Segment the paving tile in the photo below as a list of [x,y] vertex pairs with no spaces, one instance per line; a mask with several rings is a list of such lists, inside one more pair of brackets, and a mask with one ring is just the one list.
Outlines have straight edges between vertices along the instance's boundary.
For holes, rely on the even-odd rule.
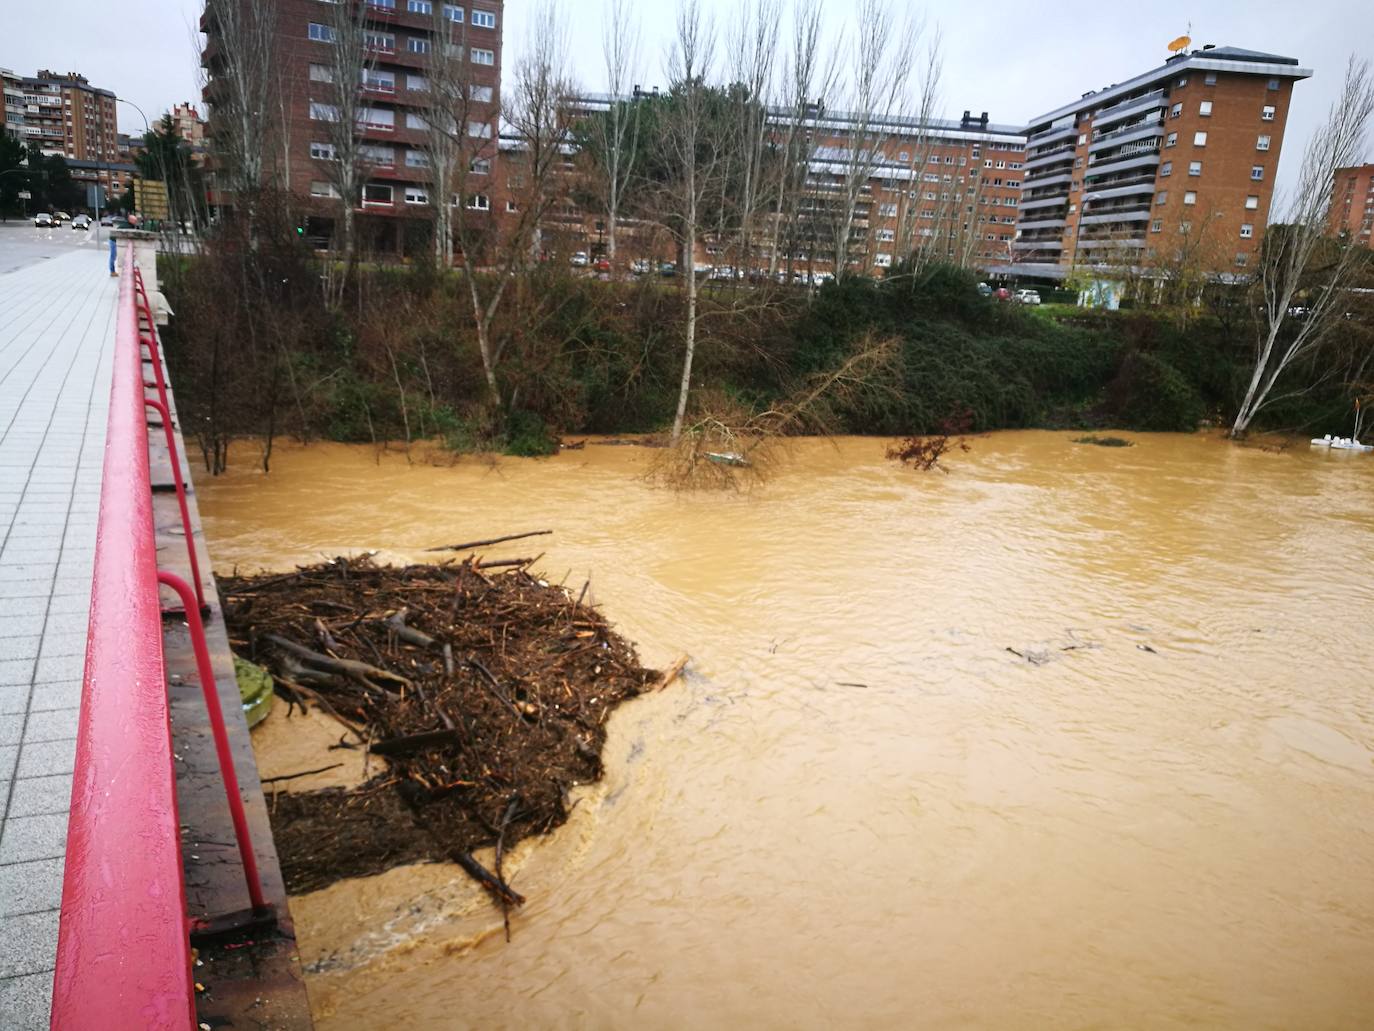
[[26,746],[30,743],[63,740],[76,737],[79,712],[79,708],[69,708],[29,712],[23,728],[23,740]]
[[15,779],[61,774],[71,774],[74,768],[74,760],[76,743],[74,739],[39,742],[22,745],[15,770]]
[[29,603],[18,612],[0,615],[0,635],[9,636],[26,636],[42,634],[47,619],[43,610],[29,599]]
[[[11,746],[19,744],[25,730],[26,722],[26,713],[22,712],[0,714],[0,746]],[[0,769],[0,779],[8,780],[12,773],[12,768]],[[0,801],[0,808],[3,808],[3,801]]]
[[17,659],[0,661],[0,685],[11,684],[27,684],[32,681],[34,666],[34,662],[30,660]]
[[0,1014],[4,1014],[4,1026],[7,1031],[48,1031],[50,1024],[50,1016],[53,982],[53,971],[0,979]]
[[44,683],[81,678],[84,671],[84,649],[81,653],[50,656],[44,655],[38,659],[33,679],[37,683]]
[[[0,636],[0,661],[10,661],[30,659],[36,657],[40,644],[40,637],[36,635],[25,635],[10,637]],[[61,647],[68,647],[63,637]],[[47,641],[43,642],[46,648]]]
[[43,579],[27,579],[10,582],[14,582],[31,584],[33,593],[28,595],[11,597],[0,596],[0,633],[4,633],[4,628],[9,616],[32,614],[36,609],[35,597],[45,597],[50,594],[51,578]]
[[82,684],[80,680],[46,684],[37,684],[32,687],[32,695],[27,707],[30,713],[73,708],[81,706]]
[[53,597],[48,609],[49,614],[71,614],[75,613],[88,614],[90,601],[89,595],[77,594]]
[[0,834],[0,865],[26,862],[64,856],[67,833],[67,816],[61,812],[23,817],[7,816]]
[[0,918],[21,913],[29,913],[56,908],[60,905],[64,860],[60,856],[38,860],[0,865]]
[[31,689],[30,685],[0,685],[0,715],[22,713],[27,709],[29,696]]
[[18,744],[10,745],[0,745],[0,779],[10,780],[13,776],[19,751]]
[[4,933],[0,935],[0,978],[49,971],[55,967],[59,912],[55,910],[11,917],[5,920]]
[[[46,632],[41,639],[41,655],[45,658],[76,655],[84,657],[88,638],[86,631],[74,632],[54,632]],[[4,658],[4,639],[0,637],[0,658]],[[39,640],[34,638],[25,638],[21,640]]]
[[71,791],[71,777],[64,774],[16,780],[11,784],[9,818],[47,814],[66,813],[70,807]]

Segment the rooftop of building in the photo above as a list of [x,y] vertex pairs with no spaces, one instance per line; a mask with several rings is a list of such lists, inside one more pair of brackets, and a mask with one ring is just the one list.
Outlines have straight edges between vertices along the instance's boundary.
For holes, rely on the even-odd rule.
[[1235,73],[1296,80],[1311,77],[1311,69],[1299,67],[1299,59],[1237,47],[1207,45],[1201,48],[1172,56],[1156,67],[1120,83],[1083,93],[1080,97],[1028,121],[1020,131],[1027,133],[1059,118],[1078,112],[1086,106],[1095,106],[1129,94],[1143,87],[1166,80],[1186,69]]

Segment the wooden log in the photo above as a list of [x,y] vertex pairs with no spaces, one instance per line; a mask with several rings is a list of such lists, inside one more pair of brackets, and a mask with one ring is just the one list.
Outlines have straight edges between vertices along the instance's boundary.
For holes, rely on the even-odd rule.
[[661,691],[680,677],[689,660],[688,655],[683,655],[676,660],[667,670],[663,672],[651,689],[653,692]]
[[552,530],[536,531],[509,535],[488,539],[473,541],[427,549],[428,552],[455,551],[464,551],[527,538],[553,534]]
[[385,756],[400,756],[444,744],[458,744],[459,740],[456,731],[451,728],[425,732],[374,742],[369,746],[372,753]]
[[525,898],[480,864],[468,851],[451,850],[449,855],[458,865],[491,894],[497,902],[508,905],[524,905]]
[[408,609],[402,608],[385,620],[385,625],[398,639],[422,648],[433,648],[437,642],[433,637],[421,631],[406,624]]
[[378,686],[371,683],[371,678],[387,680],[409,686],[409,680],[382,668],[356,660],[340,659],[320,653],[282,637],[268,634],[263,638],[270,643],[320,669],[345,675],[373,687]]

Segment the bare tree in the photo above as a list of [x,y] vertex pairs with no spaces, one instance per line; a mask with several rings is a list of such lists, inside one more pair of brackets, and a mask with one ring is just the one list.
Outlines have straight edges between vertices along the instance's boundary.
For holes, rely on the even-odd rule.
[[216,129],[212,137],[215,175],[221,187],[234,196],[249,226],[255,225],[258,195],[270,179],[271,158],[280,126],[273,97],[279,60],[276,5],[269,0],[208,0],[205,9],[206,33],[213,51],[208,58],[216,67],[210,105]]
[[[529,35],[511,87],[505,98],[504,113],[511,133],[508,154],[510,200],[499,237],[466,217],[459,217],[455,230],[466,268],[466,279],[473,307],[476,332],[490,399],[499,408],[503,401],[496,372],[508,341],[494,339],[493,326],[509,289],[537,260],[541,225],[561,197],[564,184],[563,165],[571,151],[569,98],[576,93],[567,67],[568,51],[566,28],[555,0],[543,0],[531,18]],[[458,200],[465,209],[473,206],[478,197],[489,198],[473,186],[473,162],[484,159],[469,150],[470,159],[458,162]],[[470,140],[481,141],[492,129],[490,123],[470,123],[465,130]],[[483,277],[477,270],[485,263],[493,274]]]
[[[467,23],[455,24],[439,5],[434,8],[433,39],[426,60],[425,87],[429,94],[425,109],[425,153],[430,175],[429,198],[434,214],[434,253],[436,262],[446,268],[454,263],[455,220],[462,218],[464,208],[454,204],[460,182],[465,182],[474,162],[491,160],[495,153],[495,142],[484,134],[468,137],[468,126],[475,123],[476,107],[485,87],[473,80],[473,63],[467,59]],[[491,124],[491,119],[479,119],[481,125]],[[485,148],[490,154],[479,154]]]
[[604,116],[590,120],[591,142],[600,166],[599,199],[606,218],[606,255],[614,265],[618,248],[618,230],[626,195],[635,172],[640,124],[639,98],[630,95],[639,58],[640,31],[628,0],[609,0],[609,15],[603,26],[602,43],[609,93],[609,107]]
[[734,198],[742,263],[745,268],[752,266],[752,254],[756,236],[758,211],[764,202],[772,130],[769,113],[783,10],[781,0],[746,0],[739,6],[739,15],[729,45],[732,86],[734,90],[736,139],[732,141],[739,166]]
[[372,31],[367,28],[367,2],[351,3],[344,1],[333,5],[329,24],[332,44],[328,64],[330,103],[317,113],[323,114],[332,160],[327,164],[329,180],[338,194],[341,216],[340,248],[344,257],[344,277],[345,281],[356,252],[356,211],[361,202],[367,174],[366,157],[368,150],[360,132],[368,112],[362,90],[366,79],[373,69],[371,42]]
[[714,29],[699,0],[679,0],[675,34],[667,56],[667,67],[671,84],[660,141],[663,162],[668,171],[665,197],[672,214],[672,229],[681,247],[687,307],[684,331],[684,360],[671,438],[675,444],[681,435],[690,388],[697,333],[699,286],[695,257],[705,218],[707,197],[717,183],[718,170],[725,157],[721,140],[715,135],[719,120],[712,117],[709,78],[714,54]]
[[[1297,184],[1286,205],[1281,224],[1269,227],[1262,251],[1257,278],[1263,298],[1255,349],[1255,363],[1246,393],[1229,434],[1234,438],[1245,434],[1258,411],[1277,398],[1271,394],[1278,378],[1298,359],[1318,348],[1341,322],[1347,301],[1345,295],[1360,264],[1361,249],[1349,242],[1326,236],[1337,168],[1353,164],[1361,157],[1374,109],[1374,82],[1368,60],[1352,58],[1348,64],[1342,90],[1307,145]],[[1289,314],[1300,287],[1311,291],[1299,318]]]
[[870,181],[884,158],[884,147],[892,136],[894,123],[906,107],[916,48],[924,32],[924,24],[914,15],[900,26],[892,13],[890,0],[860,0],[854,5],[857,27],[850,53],[850,79],[845,101],[850,110],[849,146],[840,163],[837,202],[831,222],[834,274],[842,275],[849,265],[855,226],[862,205],[871,203]]

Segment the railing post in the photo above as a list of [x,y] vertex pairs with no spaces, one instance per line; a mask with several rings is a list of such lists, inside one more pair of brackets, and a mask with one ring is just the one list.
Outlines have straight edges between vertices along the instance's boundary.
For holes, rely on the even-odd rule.
[[256,913],[268,908],[264,897],[232,756],[203,625],[190,588],[183,579],[161,570],[157,575],[158,582],[171,588],[181,597],[185,610],[199,675],[211,726],[222,778],[234,826],[252,907]]
[[187,547],[190,569],[195,589],[196,607],[203,612],[207,608],[204,597],[190,515],[175,438],[168,409],[162,402],[145,398],[144,405],[157,411],[162,418],[167,447],[169,454]]

